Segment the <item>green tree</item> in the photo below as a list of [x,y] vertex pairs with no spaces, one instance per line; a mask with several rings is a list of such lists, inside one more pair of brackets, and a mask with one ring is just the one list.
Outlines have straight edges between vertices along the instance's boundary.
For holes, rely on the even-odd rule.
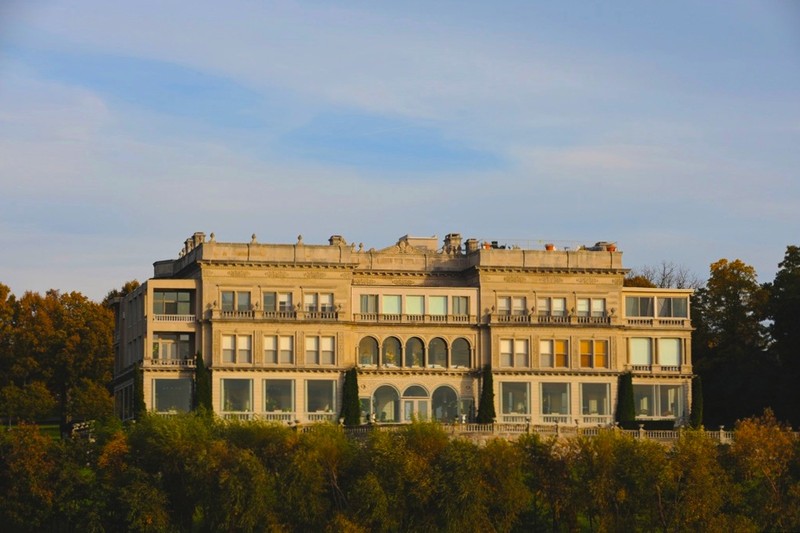
[[698,375],[693,377],[692,382],[692,397],[690,419],[690,424],[692,428],[699,429],[703,426],[703,395],[702,380],[701,376]]
[[757,281],[755,269],[739,260],[721,259],[711,265],[709,278],[705,287],[698,290],[693,300],[692,319],[696,329],[693,338],[693,358],[696,371],[702,378],[705,391],[704,416],[709,425],[731,424],[736,420],[757,413],[774,401],[772,391],[777,369],[767,354],[764,320],[768,293]]
[[202,354],[198,352],[195,356],[194,395],[194,408],[198,410],[203,410],[209,413],[213,412],[212,404],[211,377],[211,371],[206,366]]
[[490,365],[485,365],[482,372],[482,384],[478,412],[476,422],[483,424],[493,423],[496,417],[494,401],[494,396],[493,377]]
[[348,426],[354,426],[360,424],[361,420],[360,407],[360,403],[358,395],[357,369],[354,367],[345,372],[342,396],[342,408],[340,418],[344,418],[344,424]]
[[619,375],[618,396],[618,403],[616,413],[616,420],[623,428],[631,429],[635,421],[635,407],[632,378],[632,372],[626,372]]
[[788,246],[783,260],[779,264],[779,269],[771,286],[768,307],[768,317],[771,321],[769,328],[772,344],[771,349],[778,361],[780,371],[779,396],[775,411],[781,418],[790,420],[793,425],[800,425],[800,389],[797,385],[800,380],[800,356],[797,351],[800,346],[800,246]]

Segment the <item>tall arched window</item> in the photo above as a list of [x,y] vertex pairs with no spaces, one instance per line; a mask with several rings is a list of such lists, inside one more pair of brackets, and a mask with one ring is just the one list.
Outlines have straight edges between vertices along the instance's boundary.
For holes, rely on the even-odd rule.
[[399,421],[399,412],[400,402],[397,390],[388,385],[384,385],[375,390],[373,404],[375,407],[375,415],[378,422],[395,422]]
[[440,338],[435,338],[430,341],[429,348],[429,367],[444,368],[447,366],[447,347],[445,341]]
[[402,363],[402,346],[399,340],[394,337],[389,337],[383,341],[381,363],[385,366],[400,366]]
[[378,365],[378,343],[373,337],[364,337],[359,344],[358,357],[359,365]]
[[451,422],[455,421],[459,414],[458,401],[458,396],[455,390],[448,386],[441,386],[434,391],[432,398],[433,418],[438,421],[447,422]]
[[424,367],[425,363],[424,350],[424,344],[419,338],[413,337],[407,341],[405,353],[405,367],[418,368]]
[[454,367],[470,367],[471,352],[469,342],[463,338],[458,338],[453,342],[451,350],[451,365]]
[[411,385],[404,390],[402,399],[403,407],[403,422],[409,422],[415,420],[425,420],[429,419],[429,399],[428,392],[422,387],[418,385]]

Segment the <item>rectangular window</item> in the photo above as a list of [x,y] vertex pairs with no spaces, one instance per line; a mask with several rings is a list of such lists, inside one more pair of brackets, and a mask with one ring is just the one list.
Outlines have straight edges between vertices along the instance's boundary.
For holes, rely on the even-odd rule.
[[652,365],[652,342],[650,338],[631,338],[629,341],[629,356],[631,365]]
[[330,365],[334,364],[335,355],[334,350],[334,337],[330,336],[325,336],[321,337],[315,336],[308,336],[305,338],[306,346],[306,364],[315,364]]
[[682,358],[682,344],[681,339],[675,338],[660,338],[658,341],[658,360],[660,365],[665,366],[680,366]]
[[310,380],[306,382],[306,400],[307,412],[312,413],[336,413],[336,381],[332,380]]
[[193,291],[180,291],[176,290],[172,291],[156,290],[153,294],[153,313],[157,315],[189,315],[193,314],[193,308],[192,304],[193,296]]
[[221,295],[222,304],[221,307],[222,311],[234,311],[235,307],[235,299],[233,291],[223,291]]
[[553,316],[566,316],[566,298],[552,298],[551,302],[552,306],[551,312]]
[[498,306],[497,310],[498,314],[503,315],[507,315],[511,314],[511,297],[498,297]]
[[581,366],[587,368],[607,368],[608,341],[602,340],[580,340],[580,347]]
[[275,292],[264,292],[263,295],[263,310],[266,312],[275,312],[277,309],[277,296]]
[[286,413],[290,413],[294,412],[294,380],[278,379],[266,379],[264,382],[264,411],[270,413],[276,413],[281,412]]
[[526,301],[526,297],[513,297],[511,303],[512,307],[512,311],[511,311],[513,315],[527,315]]
[[590,317],[590,300],[586,298],[578,298],[576,304],[576,313],[578,317]]
[[325,312],[334,312],[333,293],[319,293],[319,301],[320,311]]
[[294,364],[294,342],[293,344],[294,338],[290,336],[279,336],[279,364]]
[[524,415],[530,413],[529,383],[503,382],[501,385],[501,409],[503,414],[511,414]]
[[429,296],[429,315],[447,315],[447,296]]
[[500,339],[500,365],[503,366],[509,367],[513,366],[513,340],[509,339]]
[[155,333],[153,336],[153,359],[160,360],[185,360],[193,357],[194,347],[194,335],[186,333]]
[[541,406],[543,415],[565,415],[570,414],[569,384],[565,383],[541,383]]
[[236,292],[237,304],[237,311],[247,311],[251,309],[251,296],[249,292]]
[[469,314],[469,298],[465,296],[453,296],[452,299],[452,314],[464,316]]
[[518,339],[514,341],[514,366],[518,368],[523,368],[529,366],[529,361],[528,340],[522,339]]
[[304,308],[306,312],[316,312],[318,309],[318,297],[316,293],[305,293],[304,296]]
[[360,305],[361,313],[368,314],[374,314],[378,312],[378,295],[372,294],[365,295],[361,295],[360,300]]
[[422,315],[425,313],[424,306],[424,296],[406,296],[406,315]]
[[537,314],[543,316],[549,316],[551,311],[550,302],[550,298],[537,298]]
[[672,419],[682,417],[684,409],[684,388],[680,385],[641,385],[633,384],[634,393],[635,411],[637,417],[654,417]]
[[684,297],[678,298],[662,298],[657,298],[658,308],[658,317],[663,317],[688,318],[688,299]]
[[606,317],[606,299],[602,298],[591,299],[591,317]]
[[285,293],[278,293],[278,304],[280,312],[292,312],[294,309],[293,302],[292,293],[287,292]]
[[264,336],[263,340],[264,344],[264,364],[275,364],[278,362],[277,343],[277,336]]
[[382,314],[392,314],[397,315],[401,314],[401,295],[384,295],[381,300]]
[[654,317],[654,306],[653,297],[626,296],[626,316],[631,317]]
[[540,343],[540,366],[547,368],[564,368],[569,366],[568,349],[568,342],[565,340],[542,340]]
[[583,383],[581,386],[581,393],[582,415],[610,415],[609,400],[609,385],[601,383]]
[[252,412],[252,379],[221,379],[222,391],[222,411],[227,412]]
[[222,361],[226,363],[252,363],[252,338],[248,335],[242,335],[238,336],[230,335],[222,335]]
[[192,390],[192,378],[179,378],[177,379],[153,379],[153,386],[154,402],[155,411],[160,413],[182,411],[187,412],[191,410]]

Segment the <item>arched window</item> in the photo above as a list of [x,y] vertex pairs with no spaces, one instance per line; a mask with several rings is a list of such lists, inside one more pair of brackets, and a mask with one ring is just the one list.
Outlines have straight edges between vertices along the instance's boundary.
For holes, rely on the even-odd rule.
[[451,350],[451,367],[470,367],[471,352],[469,342],[463,338],[458,338],[453,342]]
[[392,386],[384,385],[375,390],[373,404],[375,407],[375,412],[376,420],[380,422],[399,422],[399,410],[400,402],[398,393]]
[[402,346],[399,340],[394,337],[389,337],[384,340],[382,348],[382,356],[381,363],[385,366],[400,366],[402,363]]
[[427,390],[418,385],[413,385],[406,388],[403,394],[403,422],[409,422],[415,420],[427,420],[429,417],[429,396]]
[[378,365],[378,343],[373,337],[364,337],[359,344],[358,357],[359,365]]
[[425,362],[424,353],[424,343],[418,338],[415,337],[408,340],[406,344],[405,357],[405,367],[419,368],[424,367]]
[[447,422],[452,422],[456,420],[459,414],[458,403],[458,396],[454,389],[448,386],[441,386],[434,391],[432,398],[433,418],[438,421]]
[[440,338],[435,338],[430,341],[429,348],[429,366],[437,368],[445,368],[447,364],[447,347],[445,341]]

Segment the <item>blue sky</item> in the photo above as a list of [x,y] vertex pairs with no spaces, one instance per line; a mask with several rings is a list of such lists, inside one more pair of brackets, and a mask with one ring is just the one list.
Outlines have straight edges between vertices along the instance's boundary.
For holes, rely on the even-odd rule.
[[739,258],[756,267],[762,281],[771,280],[788,244],[800,244],[800,6],[794,1],[664,2],[330,2],[4,1],[0,8],[0,279],[19,295],[28,290],[76,290],[96,299],[128,280],[149,278],[153,261],[176,257],[185,238],[195,231],[214,232],[220,241],[246,241],[255,232],[260,241],[324,243],[332,233],[380,249],[405,234],[425,236],[459,232],[466,238],[590,244],[601,240],[618,242],[629,268],[673,260],[706,279],[709,264],[722,257]]

